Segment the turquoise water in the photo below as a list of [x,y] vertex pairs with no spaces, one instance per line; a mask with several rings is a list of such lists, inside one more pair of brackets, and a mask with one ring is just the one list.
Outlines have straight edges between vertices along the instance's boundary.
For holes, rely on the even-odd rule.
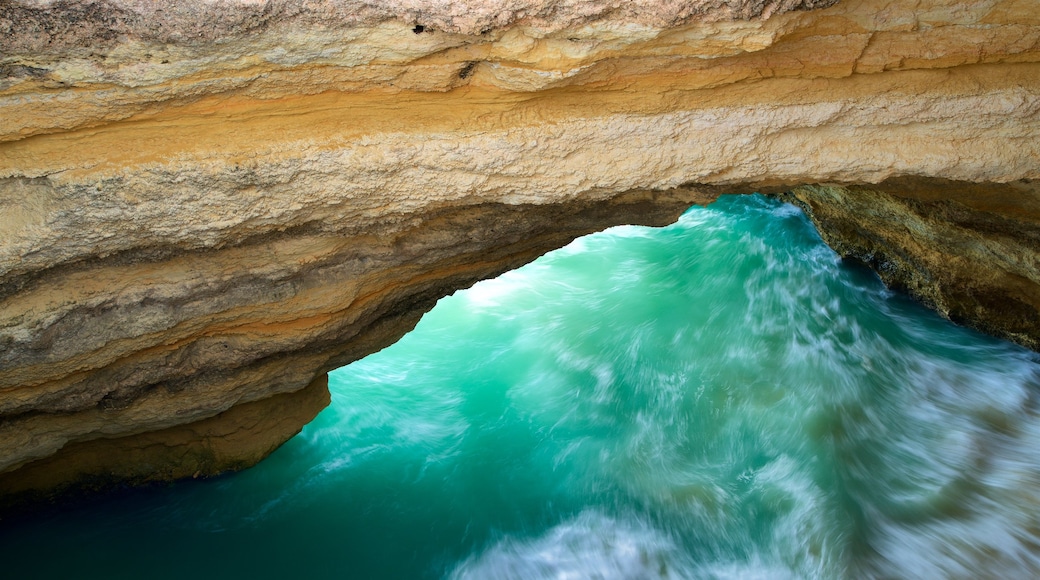
[[1020,348],[955,326],[883,287],[872,274],[839,261],[797,209],[759,196],[742,196],[690,210],[673,226],[659,229],[624,227],[588,236],[525,267],[445,299],[396,345],[331,374],[333,405],[261,465],[237,475],[135,492],[0,527],[0,555],[5,578],[703,578],[1028,577],[1040,574],[1040,357]]

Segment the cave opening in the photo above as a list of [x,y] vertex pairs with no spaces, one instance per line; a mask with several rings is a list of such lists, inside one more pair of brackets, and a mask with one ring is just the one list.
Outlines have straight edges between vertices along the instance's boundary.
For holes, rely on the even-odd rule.
[[[733,577],[950,576],[966,569],[1011,576],[1040,569],[1034,520],[1040,516],[1040,462],[1033,451],[1040,437],[1040,360],[1033,352],[952,324],[835,255],[799,208],[761,195],[724,196],[710,206],[692,208],[670,227],[623,226],[588,235],[523,267],[443,299],[412,331],[394,345],[329,374],[333,403],[297,436],[254,469],[210,480],[132,492],[0,530],[0,540],[19,557],[5,564],[11,571],[105,577],[146,567],[161,577],[180,577],[204,565],[209,573],[269,575],[299,574],[392,578]],[[171,549],[186,557],[170,562]]]

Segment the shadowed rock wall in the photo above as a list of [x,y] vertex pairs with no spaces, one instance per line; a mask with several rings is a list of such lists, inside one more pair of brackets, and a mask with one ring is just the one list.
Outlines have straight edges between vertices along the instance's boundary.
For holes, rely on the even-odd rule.
[[905,291],[952,320],[1040,351],[1040,219],[1040,182],[1024,180],[1003,184],[979,184],[903,178],[888,180],[878,184],[845,186],[821,185],[799,187],[781,197],[804,208],[828,244],[844,257],[856,259],[873,268],[888,285]]

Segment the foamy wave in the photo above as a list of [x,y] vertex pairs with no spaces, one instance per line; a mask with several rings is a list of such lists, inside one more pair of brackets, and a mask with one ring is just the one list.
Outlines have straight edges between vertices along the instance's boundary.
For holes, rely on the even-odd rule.
[[482,554],[465,560],[449,576],[455,579],[516,579],[520,580],[551,579],[561,580],[594,578],[613,579],[690,578],[694,576],[694,568],[668,535],[635,518],[619,520],[594,512],[587,511],[572,519],[558,525],[539,538],[527,540],[507,539],[501,541]]
[[540,537],[523,540],[508,538],[499,542],[481,554],[470,557],[458,565],[448,576],[454,580],[481,579],[516,580],[583,580],[592,578],[606,580],[695,579],[716,580],[781,580],[803,576],[782,565],[754,555],[745,560],[697,562],[679,546],[672,536],[636,516],[612,518],[597,512],[587,511],[574,518],[556,526]]

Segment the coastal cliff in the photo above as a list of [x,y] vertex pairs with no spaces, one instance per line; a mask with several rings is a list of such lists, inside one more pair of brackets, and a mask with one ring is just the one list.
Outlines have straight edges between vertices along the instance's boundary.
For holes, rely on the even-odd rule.
[[443,295],[521,265],[579,235],[622,223],[665,225],[691,204],[707,204],[723,193],[769,192],[801,204],[836,251],[874,266],[887,283],[903,288],[954,320],[1038,349],[1040,342],[1040,78],[1040,1],[1025,0],[885,2],[880,0],[733,2],[522,0],[315,2],[291,1],[0,0],[0,495],[5,506],[60,491],[210,475],[253,464],[299,430],[328,402],[324,373],[395,342]]

